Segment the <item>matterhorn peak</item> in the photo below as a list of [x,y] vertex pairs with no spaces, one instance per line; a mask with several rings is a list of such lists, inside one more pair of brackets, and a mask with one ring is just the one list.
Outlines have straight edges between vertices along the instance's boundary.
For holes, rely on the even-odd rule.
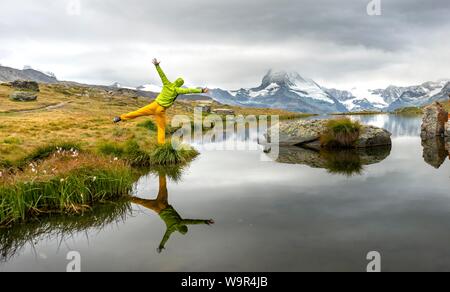
[[299,84],[311,83],[315,83],[311,80],[306,79],[301,76],[301,75],[294,71],[288,71],[280,70],[282,71],[269,70],[267,74],[264,77],[262,83],[263,86],[267,86],[274,83],[280,86],[295,86]]

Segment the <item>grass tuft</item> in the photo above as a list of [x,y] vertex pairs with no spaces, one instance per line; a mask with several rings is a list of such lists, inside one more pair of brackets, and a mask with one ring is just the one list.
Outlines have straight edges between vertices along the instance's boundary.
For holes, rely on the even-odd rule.
[[359,122],[355,122],[348,118],[342,118],[340,119],[334,119],[329,121],[326,125],[326,129],[325,133],[321,136],[320,141],[322,146],[326,148],[353,148],[360,135],[362,130],[362,126]]
[[194,149],[183,147],[178,147],[177,146],[178,150],[173,147],[171,143],[166,143],[166,144],[158,146],[151,155],[152,162],[156,165],[171,165],[184,164],[192,160],[200,154]]

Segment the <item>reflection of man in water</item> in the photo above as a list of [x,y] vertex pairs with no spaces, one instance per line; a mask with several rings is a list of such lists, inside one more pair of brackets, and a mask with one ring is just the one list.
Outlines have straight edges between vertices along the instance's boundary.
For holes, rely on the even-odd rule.
[[203,224],[210,225],[216,223],[211,219],[207,220],[203,220],[183,219],[181,217],[173,207],[169,205],[168,201],[167,180],[166,175],[159,175],[159,191],[158,196],[156,200],[148,200],[135,197],[132,198],[132,202],[154,211],[158,214],[165,223],[167,227],[167,229],[161,242],[158,248],[159,253],[164,249],[167,242],[172,234],[177,231],[184,235],[188,233],[188,229],[187,225]]

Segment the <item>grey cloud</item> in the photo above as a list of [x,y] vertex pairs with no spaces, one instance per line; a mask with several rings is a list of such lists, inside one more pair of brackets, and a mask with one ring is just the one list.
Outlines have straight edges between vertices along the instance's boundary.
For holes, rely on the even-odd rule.
[[[437,60],[431,56],[450,48],[450,44],[446,37],[450,24],[450,3],[446,0],[381,0],[383,16],[371,17],[366,14],[366,7],[370,0],[348,0],[344,1],[326,0],[297,1],[293,0],[218,0],[173,0],[157,1],[131,0],[127,1],[111,0],[80,0],[82,5],[80,16],[69,16],[66,10],[69,0],[1,0],[3,17],[0,21],[0,41],[4,49],[0,54],[0,63],[17,62],[27,57],[26,63],[60,68],[64,79],[75,78],[90,79],[107,83],[118,81],[136,84],[148,81],[148,58],[155,54],[167,59],[169,69],[182,71],[194,83],[213,83],[221,86],[240,87],[258,82],[265,70],[272,67],[294,69],[305,75],[338,84],[341,80],[360,79],[381,79],[375,74],[383,75],[386,81],[413,82],[421,78],[432,79],[443,72],[448,58]],[[25,47],[29,41],[53,45],[51,51],[46,52],[39,51],[39,60],[33,58],[33,50]],[[405,64],[409,64],[416,69],[425,72],[405,80],[406,75],[391,68],[406,68]],[[83,52],[70,54],[57,49],[71,44],[87,47]],[[69,66],[85,65],[77,70],[64,68],[61,62]],[[436,68],[435,74],[429,75],[428,66]]]

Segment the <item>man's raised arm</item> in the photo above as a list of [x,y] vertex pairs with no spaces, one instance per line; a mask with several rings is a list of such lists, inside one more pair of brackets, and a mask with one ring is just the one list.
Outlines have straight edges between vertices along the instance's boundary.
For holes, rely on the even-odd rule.
[[154,64],[159,75],[163,83],[163,85],[167,85],[171,83],[170,82],[163,71],[160,66],[160,62],[157,59],[153,59],[153,64]]

